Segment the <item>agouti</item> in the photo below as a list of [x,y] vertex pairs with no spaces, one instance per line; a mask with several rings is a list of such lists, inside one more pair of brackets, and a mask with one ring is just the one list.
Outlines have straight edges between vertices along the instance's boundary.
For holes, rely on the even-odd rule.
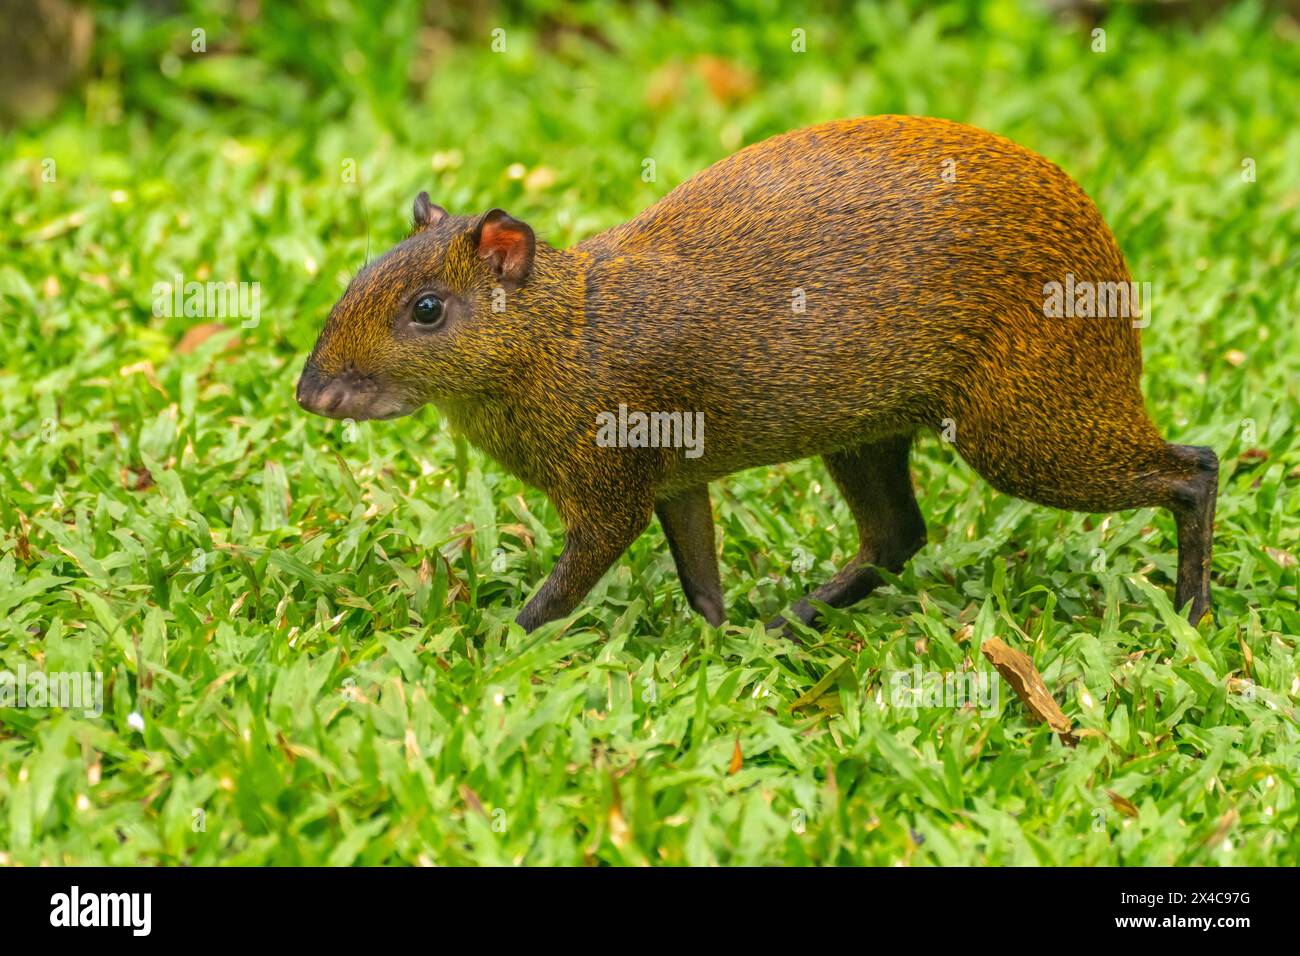
[[1207,612],[1218,459],[1210,448],[1166,444],[1149,420],[1140,388],[1140,315],[1122,295],[1132,284],[1122,254],[1091,200],[1058,166],[1003,138],[943,119],[882,116],[821,124],[753,144],[689,179],[634,219],[562,251],[537,240],[531,227],[496,208],[479,217],[452,216],[421,193],[414,203],[414,233],[357,275],[333,309],[297,385],[302,407],[333,418],[393,418],[431,402],[472,442],[551,499],[566,525],[565,546],[549,577],[516,618],[526,630],[568,614],[657,514],[691,606],[715,626],[725,620],[707,483],[741,469],[821,455],[857,522],[860,545],[854,559],[786,613],[811,624],[819,601],[838,608],[860,600],[923,545],[927,534],[908,473],[909,446],[919,428],[938,429],[997,490],[1057,508],[1097,512],[1152,506],[1168,507],[1176,519],[1179,555],[1175,602],[1196,622]]

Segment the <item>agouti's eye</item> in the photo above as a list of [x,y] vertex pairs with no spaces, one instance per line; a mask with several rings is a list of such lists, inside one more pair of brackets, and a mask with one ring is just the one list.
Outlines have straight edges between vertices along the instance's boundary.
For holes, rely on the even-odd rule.
[[423,325],[433,325],[439,322],[443,314],[443,302],[437,296],[430,294],[424,294],[417,298],[412,309],[412,318],[415,323]]

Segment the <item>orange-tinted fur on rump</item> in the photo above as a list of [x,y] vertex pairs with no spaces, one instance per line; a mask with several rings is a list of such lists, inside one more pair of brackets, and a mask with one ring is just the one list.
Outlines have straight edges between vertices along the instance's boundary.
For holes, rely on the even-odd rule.
[[[1131,280],[1122,255],[1092,202],[1059,167],[1004,138],[944,120],[881,115],[800,129],[747,147],[690,179],[632,220],[563,251],[538,242],[529,226],[496,209],[480,218],[454,216],[418,197],[415,234],[359,274],[334,308],[303,373],[298,398],[310,410],[336,417],[394,417],[432,401],[473,443],[550,496],[566,525],[565,547],[552,573],[517,618],[527,629],[568,614],[657,513],[691,605],[714,624],[725,620],[707,483],[737,470],[821,455],[857,521],[861,546],[848,565],[789,612],[807,623],[816,618],[814,600],[838,607],[857,601],[881,582],[878,567],[896,571],[926,540],[906,461],[917,429],[944,427],[965,459],[1000,491],[1059,508],[1100,512],[1156,505],[1173,510],[1180,556],[1175,600],[1197,621],[1206,612],[1218,460],[1210,449],[1166,444],[1149,420],[1140,388],[1140,343],[1134,317],[1052,317],[1044,303],[1051,283],[1098,287]],[[703,455],[689,458],[680,448],[610,448],[597,443],[600,416],[620,407],[643,411],[703,413]]]

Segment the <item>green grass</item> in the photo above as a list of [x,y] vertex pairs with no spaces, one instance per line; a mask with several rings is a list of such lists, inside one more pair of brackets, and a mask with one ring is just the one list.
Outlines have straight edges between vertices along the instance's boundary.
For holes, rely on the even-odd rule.
[[[1298,689],[1300,182],[1300,27],[1254,6],[1233,7],[1200,24],[1153,25],[1127,9],[1106,21],[1107,52],[1092,53],[1088,26],[1053,20],[1035,5],[955,3],[922,12],[892,2],[791,16],[776,1],[725,10],[545,6],[550,16],[466,15],[449,30],[422,28],[411,1],[327,22],[336,3],[264,4],[266,21],[243,23],[230,3],[202,2],[163,20],[129,7],[102,12],[93,78],[55,117],[0,138],[0,446],[0,668],[104,673],[104,716],[37,708],[0,709],[0,860],[16,864],[1300,864]],[[816,461],[741,474],[714,488],[729,625],[715,632],[687,612],[660,529],[651,527],[569,621],[526,636],[510,622],[554,561],[563,528],[546,499],[448,435],[434,412],[350,429],[300,412],[292,386],[326,312],[360,262],[401,238],[419,188],[456,213],[502,206],[560,245],[619,222],[738,145],[820,120],[882,111],[950,116],[1002,133],[1057,161],[1094,197],[1156,305],[1144,339],[1147,402],[1168,439],[1214,446],[1223,462],[1214,563],[1217,619],[1192,630],[1169,607],[1176,551],[1171,517],[1150,510],[1103,517],[1054,512],[994,493],[939,440],[920,443],[913,468],[932,541],[895,581],[802,648],[767,636],[758,623],[828,575],[856,547],[852,522]],[[890,706],[890,674],[988,669],[977,646],[993,635],[1030,654],[1083,739],[1070,749],[1004,691],[997,710]],[[195,318],[154,316],[154,285],[173,277],[260,282],[261,322],[176,350]],[[193,28],[207,29],[207,54],[188,52]],[[507,52],[489,51],[494,26],[507,28]],[[807,53],[790,52],[792,29],[807,30]],[[711,89],[708,71],[725,72],[733,93]],[[1120,813],[1107,791],[1133,802],[1137,816]],[[657,181],[641,181],[643,158],[656,159]]]

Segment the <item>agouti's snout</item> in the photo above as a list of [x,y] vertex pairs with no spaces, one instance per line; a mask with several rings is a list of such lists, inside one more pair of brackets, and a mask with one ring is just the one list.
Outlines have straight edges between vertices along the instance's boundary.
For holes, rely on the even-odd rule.
[[300,406],[311,413],[334,419],[366,420],[395,418],[409,413],[413,409],[375,378],[349,370],[333,375],[325,375],[309,361],[299,380],[296,391],[296,398]]

